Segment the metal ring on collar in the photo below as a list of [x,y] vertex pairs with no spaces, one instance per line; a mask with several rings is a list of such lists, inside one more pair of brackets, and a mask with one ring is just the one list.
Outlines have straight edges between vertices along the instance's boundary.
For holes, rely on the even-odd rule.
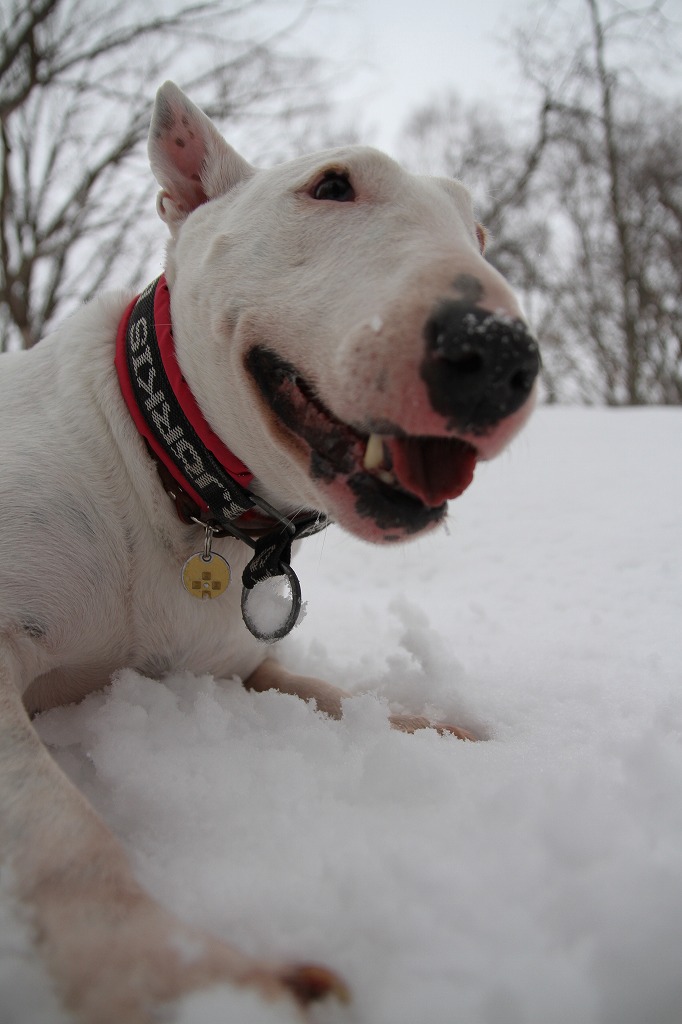
[[[243,586],[241,601],[242,616],[245,624],[254,637],[266,643],[272,643],[284,637],[291,631],[298,621],[302,605],[300,584],[298,578],[290,565],[281,561],[280,566],[281,573],[277,576],[270,577],[258,583],[251,590]],[[286,578],[290,588],[291,602],[287,616],[279,625],[275,624],[270,628],[270,622],[257,622],[258,614],[254,604],[254,598],[260,588],[264,587],[273,580],[279,580],[282,576]],[[277,600],[282,601],[281,596],[277,594]],[[266,595],[272,600],[274,594]],[[270,617],[266,610],[266,618]]]

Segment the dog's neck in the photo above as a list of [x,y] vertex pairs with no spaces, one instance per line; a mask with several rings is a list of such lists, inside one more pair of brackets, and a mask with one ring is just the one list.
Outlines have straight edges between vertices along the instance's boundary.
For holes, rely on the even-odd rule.
[[170,295],[165,278],[161,276],[144,290],[129,306],[120,324],[117,342],[116,365],[122,392],[132,418],[154,456],[194,506],[193,516],[204,521],[209,517],[222,525],[238,520],[256,506],[248,488],[253,476],[247,467],[226,447],[207,422],[182,374],[176,356],[170,316]]
[[[123,396],[134,422],[158,468],[161,481],[183,522],[203,526],[207,537],[233,535],[256,551],[243,573],[243,584],[247,591],[273,577],[284,576],[289,580],[295,605],[298,582],[290,566],[292,541],[322,530],[329,521],[317,511],[305,511],[289,518],[248,489],[254,475],[226,446],[208,424],[182,374],[175,352],[170,312],[170,293],[163,275],[148,286],[127,308],[118,329],[115,364]],[[258,638],[270,640],[286,634],[296,622],[289,617],[284,632]]]

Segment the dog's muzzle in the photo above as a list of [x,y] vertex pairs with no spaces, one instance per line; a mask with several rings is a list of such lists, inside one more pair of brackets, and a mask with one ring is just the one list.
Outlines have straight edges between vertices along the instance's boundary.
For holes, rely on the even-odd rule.
[[462,301],[446,301],[441,304],[427,322],[424,331],[426,350],[421,366],[421,375],[427,387],[430,402],[434,410],[447,419],[454,428],[468,434],[483,434],[496,424],[522,407],[530,395],[541,365],[538,345],[521,320],[489,311]]
[[445,517],[447,502],[461,495],[472,481],[477,460],[496,452],[514,429],[512,417],[528,403],[540,365],[537,344],[521,320],[485,310],[465,300],[438,304],[424,326],[425,345],[420,368],[422,381],[415,380],[409,433],[401,419],[405,410],[400,402],[395,403],[395,420],[385,417],[385,404],[380,415],[373,416],[371,393],[354,421],[339,419],[297,367],[266,346],[256,345],[245,354],[245,366],[255,385],[255,393],[277,423],[279,437],[297,459],[306,461],[308,476],[321,486],[334,518],[347,528],[370,540],[393,541],[430,529]]

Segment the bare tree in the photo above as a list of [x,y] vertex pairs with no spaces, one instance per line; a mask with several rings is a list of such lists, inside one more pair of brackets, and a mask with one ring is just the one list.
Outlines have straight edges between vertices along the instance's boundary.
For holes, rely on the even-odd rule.
[[[666,204],[676,205],[682,178],[682,148],[670,125],[680,124],[680,102],[652,91],[637,71],[637,60],[647,56],[650,68],[662,69],[675,37],[675,28],[664,16],[665,0],[630,8],[610,0],[582,0],[582,17],[561,30],[552,7],[544,6],[545,25],[534,22],[533,36],[522,36],[519,49],[527,78],[535,84],[550,121],[539,186],[549,199],[554,242],[544,303],[542,331],[548,350],[546,374],[560,394],[611,404],[679,403],[682,399],[680,363],[681,323],[678,313],[682,279],[676,256],[682,243],[679,221],[665,215]],[[670,160],[664,172],[661,159],[664,151]],[[652,74],[642,62],[642,75]]]
[[[520,289],[545,351],[543,378],[549,400],[579,400],[612,404],[675,403],[682,402],[682,146],[679,129],[682,106],[670,90],[667,97],[642,84],[656,54],[655,69],[659,74],[676,33],[663,16],[664,0],[630,9],[614,0],[581,0],[568,6],[555,2],[538,7],[529,29],[519,33],[518,50],[529,93],[528,108],[535,111],[524,125],[510,127],[510,117],[478,105],[466,109],[451,96],[416,113],[406,128],[406,147],[428,169],[458,176],[473,184],[480,218],[491,230],[490,258]],[[636,59],[647,54],[650,66],[637,75]]]
[[175,77],[213,117],[228,119],[233,130],[247,121],[263,128],[278,119],[293,136],[325,104],[318,66],[309,55],[297,55],[290,44],[300,24],[308,17],[316,0],[293,0],[285,10],[274,0],[210,0],[206,2],[113,0],[105,6],[101,0],[12,0],[0,10],[0,349],[34,345],[55,317],[96,292],[109,278],[120,285],[134,282],[150,258],[149,228],[153,189],[142,153],[155,89],[166,77]]
[[573,126],[570,143],[558,148],[548,162],[557,204],[552,215],[555,240],[545,304],[543,332],[550,351],[549,365],[558,374],[570,377],[584,399],[612,404],[679,403],[682,399],[682,264],[682,225],[673,212],[682,197],[682,148],[676,135],[670,136],[670,123],[681,122],[682,107],[660,101],[655,104],[643,102],[627,119],[621,118],[613,133],[619,162],[617,207],[611,194],[613,183],[595,125]]

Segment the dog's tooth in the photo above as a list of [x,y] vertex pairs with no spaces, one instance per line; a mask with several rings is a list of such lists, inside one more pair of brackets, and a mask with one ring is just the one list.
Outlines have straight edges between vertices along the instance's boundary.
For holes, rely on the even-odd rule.
[[369,436],[363,462],[365,469],[370,470],[377,469],[382,463],[384,458],[383,443],[381,437],[374,433]]
[[377,472],[377,478],[384,483],[390,486],[396,486],[398,482],[393,472],[385,470],[381,470]]

